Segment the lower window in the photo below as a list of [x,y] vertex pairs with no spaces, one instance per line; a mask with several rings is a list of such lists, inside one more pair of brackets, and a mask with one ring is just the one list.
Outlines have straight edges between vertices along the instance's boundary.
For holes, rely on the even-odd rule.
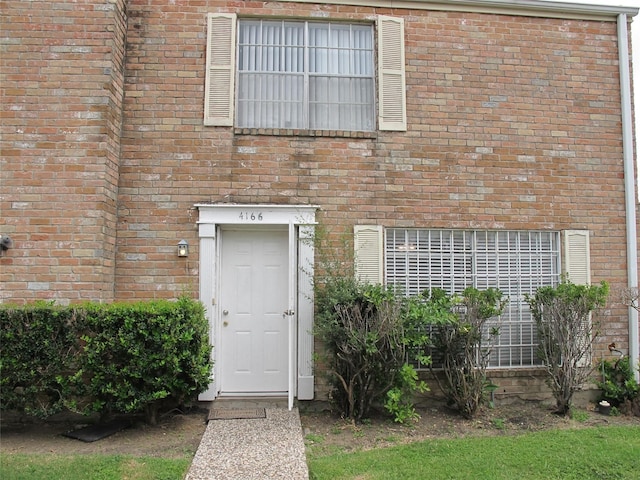
[[388,285],[393,285],[409,296],[436,288],[443,289],[449,294],[460,293],[467,287],[474,287],[479,289],[498,288],[509,300],[502,317],[495,322],[500,324],[500,332],[490,360],[490,367],[527,367],[541,364],[536,355],[537,339],[535,324],[525,298],[526,294],[534,294],[540,286],[556,286],[560,279],[560,234],[556,232],[526,231],[472,231],[417,229],[387,229],[385,241],[385,280]]

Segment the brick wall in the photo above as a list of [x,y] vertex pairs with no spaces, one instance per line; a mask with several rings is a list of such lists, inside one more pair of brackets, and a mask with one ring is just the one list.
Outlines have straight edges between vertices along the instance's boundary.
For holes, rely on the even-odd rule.
[[[1,57],[3,106],[1,229],[13,237],[16,245],[1,261],[2,299],[56,298],[60,300],[173,298],[183,291],[198,292],[198,239],[194,204],[210,202],[320,204],[320,220],[336,242],[357,223],[374,223],[390,226],[475,229],[590,229],[592,281],[608,280],[615,290],[626,282],[626,272],[620,101],[615,22],[539,18],[504,15],[268,2],[203,1],[149,2],[121,0],[114,2],[38,2],[7,1],[3,5],[2,28],[6,38]],[[379,14],[405,17],[408,131],[361,135],[289,132],[284,135],[203,126],[206,14],[217,11],[251,15],[369,21]],[[603,343],[614,340],[626,349],[627,310],[615,303],[610,307]],[[176,245],[182,237],[192,245],[189,259],[176,258]]]
[[[184,289],[197,289],[197,236],[195,203],[204,202],[319,204],[323,226],[341,233],[350,232],[354,223],[379,223],[389,226],[495,229],[591,230],[593,281],[609,280],[615,289],[626,281],[620,101],[615,22],[533,18],[516,16],[283,3],[188,2],[156,8],[143,1],[130,1],[124,135],[121,174],[116,297],[172,296]],[[408,132],[382,132],[362,138],[346,135],[271,135],[202,125],[206,24],[206,13],[216,11],[235,12],[241,15],[297,16],[330,19],[370,20],[375,14],[405,16]],[[626,337],[626,311],[618,306],[611,309],[606,334],[621,341]],[[188,240],[194,252],[188,263],[175,261],[175,246],[182,237]]]
[[81,299],[112,300],[115,268],[116,209],[123,86],[124,45],[126,20],[124,9],[125,0],[111,2],[17,1],[3,2],[2,28],[4,43],[1,56],[3,111],[0,216],[1,232],[12,237],[15,246],[2,257],[0,301],[26,301],[36,299],[55,299],[63,303]]

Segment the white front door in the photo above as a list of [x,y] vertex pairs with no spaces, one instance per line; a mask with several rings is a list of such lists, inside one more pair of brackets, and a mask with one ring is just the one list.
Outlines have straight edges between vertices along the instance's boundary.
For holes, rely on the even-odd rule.
[[220,323],[220,340],[217,344],[220,378],[220,390],[222,394],[235,394],[286,393],[288,389],[288,319],[284,314],[288,307],[288,232],[285,228],[276,230],[263,229],[259,230],[222,230],[221,238],[219,315]]

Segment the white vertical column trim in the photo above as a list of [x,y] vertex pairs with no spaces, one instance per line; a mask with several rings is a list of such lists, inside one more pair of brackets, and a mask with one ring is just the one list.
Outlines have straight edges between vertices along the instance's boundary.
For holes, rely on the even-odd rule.
[[296,276],[297,268],[296,251],[297,241],[296,237],[295,226],[291,219],[289,223],[288,248],[288,267],[289,272],[288,277],[288,310],[286,315],[288,326],[288,407],[290,411],[293,407],[296,372],[295,366],[296,360],[295,327],[297,315],[296,308]]
[[[216,306],[214,305],[216,292],[216,259],[217,253],[216,228],[216,224],[199,224],[199,247],[200,255],[199,262],[200,282],[199,297],[205,308],[205,314],[208,321],[209,329],[209,341],[211,345],[215,345],[216,335]],[[214,361],[216,353],[215,349],[212,354],[211,360],[214,364],[213,378],[207,390],[199,395],[199,401],[210,401],[215,399],[219,390],[216,380],[219,376],[216,371],[217,362]]]
[[314,339],[313,333],[314,323],[314,245],[315,227],[305,225],[299,226],[298,235],[298,308],[297,312],[298,324],[298,389],[297,394],[299,400],[312,400],[314,396],[314,386],[313,363]]

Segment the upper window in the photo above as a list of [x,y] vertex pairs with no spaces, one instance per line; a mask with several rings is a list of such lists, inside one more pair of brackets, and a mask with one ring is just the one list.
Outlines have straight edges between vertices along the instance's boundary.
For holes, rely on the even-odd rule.
[[241,20],[239,24],[238,41],[236,126],[244,128],[268,128],[367,131],[374,130],[374,69],[373,26],[329,23],[253,20]]
[[404,37],[404,23],[402,18],[379,16],[374,24],[359,24],[261,19],[238,19],[235,14],[221,13],[208,15],[207,54],[204,119],[205,125],[272,130],[355,131],[406,130],[406,111]]

